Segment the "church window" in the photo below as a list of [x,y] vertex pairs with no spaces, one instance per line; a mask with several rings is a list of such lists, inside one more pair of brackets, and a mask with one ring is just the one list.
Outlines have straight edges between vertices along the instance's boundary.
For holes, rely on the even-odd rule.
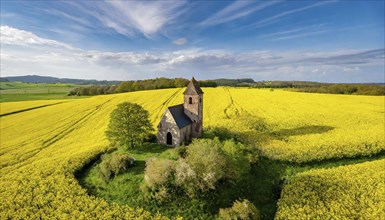
[[192,97],[189,97],[189,104],[192,104]]

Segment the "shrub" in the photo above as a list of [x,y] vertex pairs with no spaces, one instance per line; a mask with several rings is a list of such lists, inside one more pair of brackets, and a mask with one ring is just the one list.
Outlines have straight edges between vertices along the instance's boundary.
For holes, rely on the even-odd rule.
[[146,163],[145,173],[144,178],[144,184],[142,190],[158,201],[162,201],[166,200],[169,196],[170,185],[172,185],[174,177],[175,167],[175,161],[155,158],[150,158]]
[[241,202],[237,200],[237,201],[234,202],[232,207],[224,209],[221,208],[219,212],[219,219],[228,220],[259,220],[260,218],[260,213],[258,209],[249,201],[245,199]]
[[227,163],[228,161],[227,167],[226,165],[227,171],[226,169],[227,176],[233,179],[237,179],[239,178],[244,174],[249,173],[250,169],[251,169],[250,164],[244,145],[240,143],[236,143],[232,140],[228,140],[223,142],[223,146],[222,148],[228,158]]
[[[202,191],[207,191],[210,189],[215,189],[216,184],[219,179],[226,177],[226,166],[228,165],[226,156],[221,148],[221,142],[217,139],[211,140],[209,139],[196,140],[188,147],[187,152],[186,162],[196,174],[197,178],[196,190],[197,192],[199,188]],[[180,185],[184,188],[186,184],[190,184],[187,182]]]
[[105,181],[107,182],[112,178],[110,177],[115,176],[119,174],[128,169],[128,167],[134,165],[135,159],[127,154],[118,153],[115,153],[111,154],[105,154],[101,156],[102,161],[99,166],[99,176]]
[[154,158],[150,158],[146,163],[145,174],[144,178],[146,185],[150,188],[155,188],[159,186],[165,185],[172,177],[174,172],[175,162],[171,160],[162,159]]
[[193,197],[197,190],[196,190],[198,183],[198,178],[196,173],[187,162],[185,159],[181,158],[180,160],[179,158],[177,165],[175,169],[175,181],[176,185],[182,187],[187,195],[190,197]]

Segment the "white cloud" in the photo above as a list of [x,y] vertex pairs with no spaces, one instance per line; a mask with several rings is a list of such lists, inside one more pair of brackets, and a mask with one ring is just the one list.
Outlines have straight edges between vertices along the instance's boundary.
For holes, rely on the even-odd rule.
[[185,38],[181,38],[174,40],[173,43],[179,45],[183,45],[187,43],[187,39]]
[[68,49],[72,48],[70,45],[53,40],[41,38],[30,32],[13,28],[8,26],[1,26],[0,29],[0,33],[1,35],[0,40],[1,44],[18,45],[24,46],[29,45],[44,45],[56,47],[63,47]]
[[1,30],[1,70],[2,76],[11,75],[18,75],[35,74],[56,76],[57,77],[99,79],[117,79],[121,80],[151,78],[160,76],[175,77],[190,77],[192,72],[199,79],[249,77],[259,80],[300,80],[354,82],[362,81],[383,82],[384,61],[384,49],[370,50],[301,51],[277,51],[259,50],[239,53],[225,50],[209,50],[198,48],[193,48],[182,50],[158,52],[149,51],[135,52],[131,51],[121,52],[89,51],[78,49],[63,43],[39,37],[32,33],[9,27],[3,26]]
[[[131,37],[138,32],[149,38],[162,31],[163,28],[173,23],[184,11],[182,7],[186,5],[186,1],[105,1],[101,2],[95,2],[97,7],[95,12],[86,12],[101,22],[105,26],[112,29],[121,34]],[[82,8],[83,11],[87,11],[89,8]]]

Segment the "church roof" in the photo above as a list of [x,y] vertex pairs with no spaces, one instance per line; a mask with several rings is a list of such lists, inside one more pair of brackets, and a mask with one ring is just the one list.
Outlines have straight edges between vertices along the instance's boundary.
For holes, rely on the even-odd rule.
[[176,123],[178,127],[178,128],[182,128],[192,123],[191,119],[184,113],[184,108],[183,104],[179,104],[181,105],[177,105],[168,107],[168,109],[170,112]]
[[199,94],[203,94],[203,92],[199,86],[197,81],[196,81],[194,77],[193,77],[187,87],[183,94],[194,95]]

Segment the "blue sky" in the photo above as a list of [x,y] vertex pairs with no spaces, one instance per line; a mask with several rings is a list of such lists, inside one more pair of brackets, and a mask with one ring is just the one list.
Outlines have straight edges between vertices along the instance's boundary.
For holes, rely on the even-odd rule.
[[157,77],[195,77],[199,79],[230,78],[252,78],[256,80],[301,80],[331,82],[384,82],[384,1],[1,1],[1,76],[34,74],[73,78],[120,80],[141,79]]

